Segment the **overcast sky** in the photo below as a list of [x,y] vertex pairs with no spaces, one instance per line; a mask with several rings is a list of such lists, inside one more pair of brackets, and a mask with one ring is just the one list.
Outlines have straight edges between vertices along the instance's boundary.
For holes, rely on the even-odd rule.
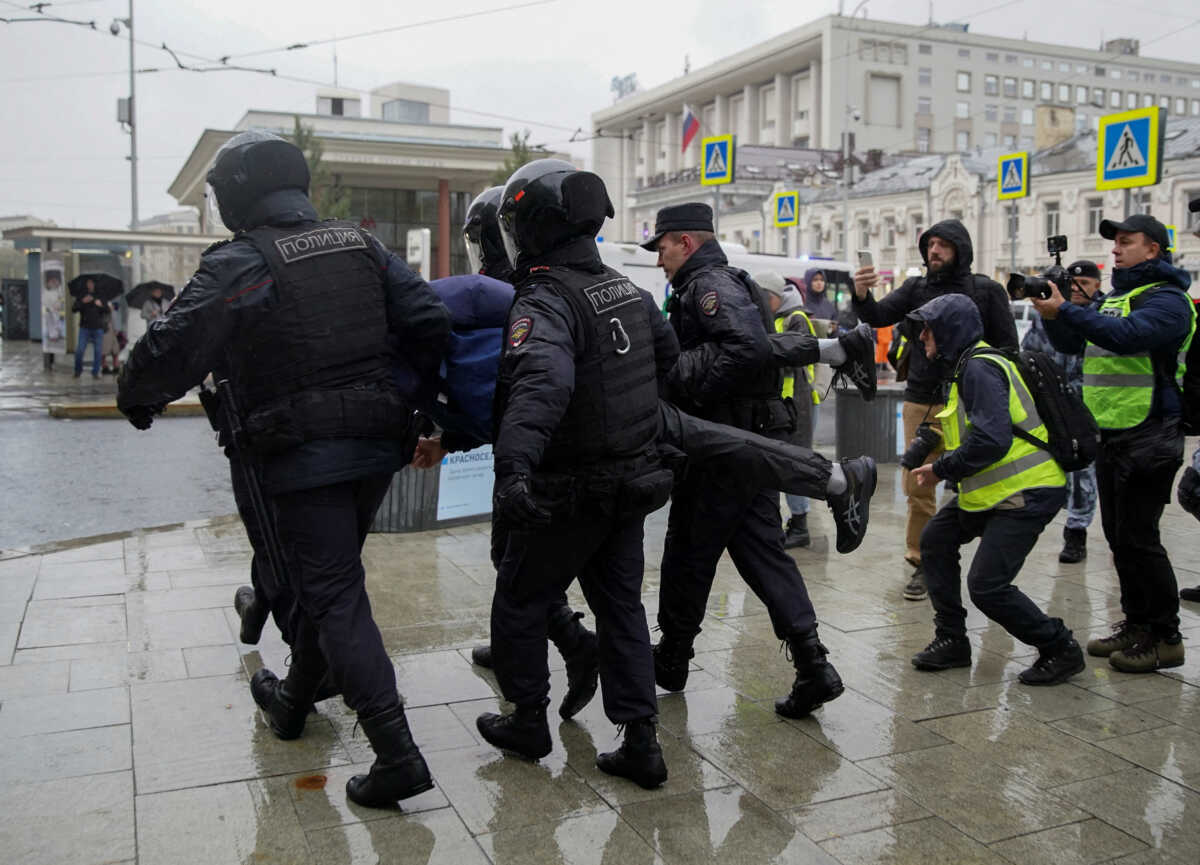
[[[588,145],[566,145],[574,128],[589,129],[590,112],[611,103],[610,78],[634,72],[644,88],[680,75],[687,54],[694,69],[836,9],[836,0],[761,2],[754,0],[606,0],[554,0],[496,14],[343,41],[337,47],[339,85],[366,90],[398,80],[450,88],[453,122],[531,129],[534,141],[587,157]],[[128,40],[108,34],[110,20],[127,15],[127,0],[63,0],[47,7],[47,14],[97,22],[97,30],[47,22],[0,24],[0,111],[6,132],[0,140],[0,216],[27,213],[77,227],[124,227],[130,216],[128,137],[116,123],[116,100],[128,94]],[[248,108],[312,113],[318,83],[334,83],[333,47],[327,44],[297,51],[262,53],[229,61],[278,71],[280,77],[229,71],[200,74],[176,70],[167,52],[138,44],[136,66],[163,70],[138,74],[140,216],[144,217],[176,208],[166,190],[204,128],[230,129]],[[197,58],[219,58],[514,5],[523,0],[444,0],[440,3],[370,0],[136,0],[135,34],[139,40],[175,49],[186,64],[207,65]],[[933,10],[936,21],[965,20],[975,32],[1095,48],[1102,38],[1128,36],[1141,39],[1145,55],[1194,62],[1200,42],[1200,9],[1193,0],[1007,0],[937,0]],[[924,25],[929,4],[909,0],[868,0],[868,17]],[[0,18],[27,17],[22,0],[0,0]]]

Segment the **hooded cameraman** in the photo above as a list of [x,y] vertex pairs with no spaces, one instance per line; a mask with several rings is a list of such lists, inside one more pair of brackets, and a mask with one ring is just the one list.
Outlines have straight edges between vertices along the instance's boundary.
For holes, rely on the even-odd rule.
[[[935,297],[950,293],[964,294],[974,302],[982,318],[983,338],[993,347],[1017,349],[1017,333],[1006,293],[999,284],[985,277],[972,274],[973,248],[969,233],[958,219],[950,219],[936,223],[919,237],[919,248],[927,267],[927,276],[909,278],[902,285],[877,302],[869,292],[879,281],[874,267],[860,268],[855,274],[854,309],[860,319],[875,328],[888,327],[901,322],[901,333],[913,347],[917,345],[919,331],[905,316]],[[910,351],[903,410],[905,441],[911,441],[920,423],[933,419],[942,407],[940,373],[921,351]],[[920,548],[921,532],[937,509],[934,487],[919,487],[908,470],[903,473],[905,493],[908,497],[905,561],[916,569],[905,589],[905,598],[921,601],[926,594]],[[930,453],[927,462],[935,459],[940,452],[940,447]]]
[[971,666],[971,645],[967,638],[966,613],[961,601],[960,547],[976,538],[981,538],[966,581],[974,605],[1018,640],[1039,650],[1038,660],[1018,676],[1025,685],[1054,685],[1085,669],[1082,651],[1061,619],[1049,617],[1012,583],[1041,532],[1064,504],[1066,476],[1049,451],[1014,433],[1015,429],[1045,444],[1050,437],[1016,364],[991,349],[982,337],[982,325],[977,308],[962,295],[949,294],[933,299],[908,316],[920,329],[925,357],[951,383],[946,407],[939,413],[947,451],[930,465],[921,465],[911,471],[915,482],[932,488],[940,478],[957,484],[957,492],[923,529],[921,545],[930,600],[935,611],[935,639],[911,660],[919,671]]
[[1184,649],[1179,632],[1179,601],[1175,574],[1159,535],[1159,521],[1184,455],[1181,394],[1182,362],[1195,330],[1195,310],[1186,293],[1191,281],[1189,273],[1172,265],[1164,224],[1146,214],[1133,214],[1122,221],[1101,221],[1100,235],[1114,241],[1112,290],[1097,309],[1069,304],[1055,286],[1048,300],[1033,299],[1053,345],[1062,352],[1083,353],[1083,398],[1101,430],[1102,443],[1096,465],[1102,524],[1118,572],[1124,621],[1117,623],[1110,636],[1090,640],[1086,649],[1093,656],[1109,658],[1110,666],[1129,673],[1150,672],[1184,663]]

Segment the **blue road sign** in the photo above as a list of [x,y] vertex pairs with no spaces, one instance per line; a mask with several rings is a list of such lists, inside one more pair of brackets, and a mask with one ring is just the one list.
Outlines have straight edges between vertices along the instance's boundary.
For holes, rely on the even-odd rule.
[[1161,154],[1165,122],[1162,111],[1158,106],[1101,117],[1098,133],[1097,168],[1097,189],[1102,190],[1154,185],[1161,179]]
[[785,192],[775,195],[775,226],[779,228],[798,225],[798,192]]
[[1029,161],[1027,151],[1000,155],[998,162],[998,199],[1003,200],[1021,198],[1028,195],[1028,177]]
[[703,138],[702,144],[701,185],[718,185],[732,182],[734,175],[735,144],[733,135],[723,135]]

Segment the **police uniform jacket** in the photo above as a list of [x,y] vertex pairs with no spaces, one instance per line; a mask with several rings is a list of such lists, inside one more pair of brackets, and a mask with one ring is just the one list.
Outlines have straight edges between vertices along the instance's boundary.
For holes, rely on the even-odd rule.
[[[278,310],[282,300],[266,258],[249,238],[241,234],[204,252],[199,268],[163,318],[154,321],[132,350],[119,384],[118,406],[124,410],[141,406],[160,406],[180,398],[212,372],[216,380],[228,376],[236,363],[230,352],[241,334],[242,345],[256,323],[264,322]],[[415,405],[429,397],[424,391],[433,384],[450,332],[449,313],[427,284],[366,231],[360,231],[369,260],[378,268],[383,287],[388,357],[380,359],[395,377],[390,385],[406,404]],[[263,481],[269,494],[327,485],[400,468],[410,459],[412,442],[385,438],[339,437],[335,435],[306,441],[263,459]],[[260,225],[299,231],[321,225],[306,195],[287,189],[262,199]],[[349,332],[336,321],[327,321],[327,339],[342,341],[363,339],[362,333]],[[353,390],[356,381],[336,383]]]

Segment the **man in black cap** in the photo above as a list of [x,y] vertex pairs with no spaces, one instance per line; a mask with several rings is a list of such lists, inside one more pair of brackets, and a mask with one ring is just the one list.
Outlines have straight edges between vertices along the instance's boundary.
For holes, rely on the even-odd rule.
[[[1063,533],[1064,545],[1058,560],[1063,563],[1077,563],[1085,559],[1087,554],[1087,530],[1093,520],[1097,504],[1095,464],[1091,464],[1082,469],[1068,473],[1067,518]],[[1021,345],[1021,349],[1046,353],[1063,369],[1073,387],[1081,392],[1083,381],[1083,354],[1069,354],[1057,351],[1047,335],[1040,317],[1034,317]],[[1067,271],[1071,279],[1070,303],[1082,306],[1098,306],[1104,297],[1100,291],[1101,273],[1096,263],[1086,260],[1079,260],[1069,265]]]
[[[1183,414],[1187,433],[1193,435],[1200,434],[1200,352],[1194,339],[1188,353],[1187,368],[1183,380]],[[1200,520],[1200,447],[1193,454],[1191,464],[1182,474],[1177,490],[1178,504]],[[1200,603],[1200,585],[1180,590],[1180,599]],[[1200,212],[1200,197],[1189,201],[1189,211]],[[1195,236],[1200,238],[1200,222],[1196,222]]]
[[[815,613],[795,561],[784,551],[777,491],[762,489],[730,473],[695,468],[675,485],[662,562],[658,621],[663,637],[654,649],[656,684],[670,691],[683,690],[718,562],[726,548],[744,580],[768,608],[776,635],[789,644],[797,673],[791,693],[775,703],[778,714],[800,718],[843,692],[842,683],[817,636]],[[673,290],[667,306],[670,322],[680,340],[681,356],[667,378],[668,398],[691,414],[778,439],[786,439],[794,430],[795,416],[782,398],[782,372],[771,365],[767,333],[773,331],[772,317],[760,290],[744,271],[730,267],[714,235],[711,209],[705,204],[691,203],[660,209],[654,235],[642,246],[655,252]],[[857,547],[867,526],[866,503],[877,481],[873,461],[866,457],[834,464],[813,453],[813,469],[828,477],[828,500],[838,524],[838,550],[845,553]],[[839,340],[822,340],[822,361],[841,366],[874,397],[873,347],[869,338],[854,330]]]
[[1102,524],[1118,574],[1124,620],[1116,624],[1111,635],[1090,640],[1086,649],[1093,656],[1108,657],[1111,666],[1124,672],[1143,673],[1184,664],[1184,649],[1179,632],[1179,600],[1175,573],[1159,535],[1159,521],[1183,458],[1182,390],[1183,361],[1195,330],[1195,310],[1187,294],[1191,275],[1172,264],[1167,231],[1161,222],[1146,214],[1132,214],[1123,221],[1103,220],[1100,235],[1114,241],[1112,290],[1097,309],[1067,303],[1055,287],[1049,299],[1033,301],[1056,349],[1072,353],[1083,352],[1083,400],[1101,428],[1102,443],[1096,465]]

